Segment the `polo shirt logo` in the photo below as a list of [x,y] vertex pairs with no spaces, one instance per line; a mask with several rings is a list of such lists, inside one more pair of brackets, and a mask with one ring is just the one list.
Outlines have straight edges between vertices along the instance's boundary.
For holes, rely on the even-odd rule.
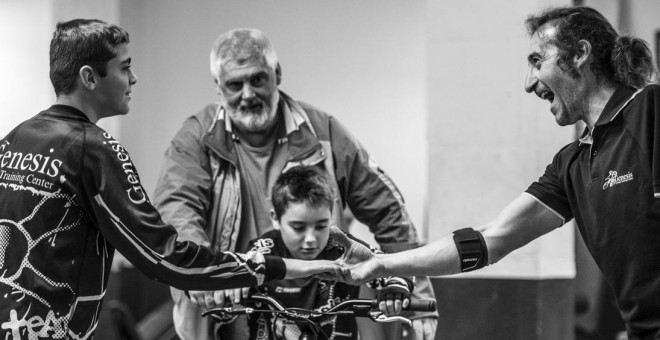
[[611,170],[609,171],[609,175],[605,180],[603,186],[603,190],[604,190],[615,185],[633,180],[633,175],[630,171],[626,174],[619,176],[618,175],[617,171],[613,171]]

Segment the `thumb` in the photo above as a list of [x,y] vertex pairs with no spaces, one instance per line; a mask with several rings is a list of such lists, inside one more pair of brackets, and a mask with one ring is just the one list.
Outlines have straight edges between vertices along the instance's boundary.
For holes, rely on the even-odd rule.
[[332,225],[330,231],[330,235],[337,243],[345,248],[349,248],[352,245],[353,241],[349,239],[345,233],[339,228],[335,225]]

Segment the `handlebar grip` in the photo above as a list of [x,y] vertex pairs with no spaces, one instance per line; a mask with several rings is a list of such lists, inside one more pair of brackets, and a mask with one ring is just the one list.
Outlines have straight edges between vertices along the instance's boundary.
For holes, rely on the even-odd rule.
[[414,299],[412,300],[411,300],[407,308],[403,309],[405,310],[412,311],[425,311],[429,312],[437,310],[436,309],[437,304],[435,300],[427,299]]

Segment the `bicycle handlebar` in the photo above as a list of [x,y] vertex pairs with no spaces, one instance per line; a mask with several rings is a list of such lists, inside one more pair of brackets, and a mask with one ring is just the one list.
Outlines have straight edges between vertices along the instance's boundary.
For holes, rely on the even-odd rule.
[[[260,303],[264,303],[272,308],[266,310],[249,307],[241,309],[234,309],[231,307],[210,309],[203,312],[202,317],[210,314],[214,315],[223,315],[251,314],[257,312],[276,313],[280,312],[286,314],[293,313],[298,316],[305,315],[310,318],[323,315],[334,314],[352,314],[356,316],[367,316],[369,311],[378,309],[378,301],[375,299],[358,299],[346,300],[323,312],[298,308],[287,308],[283,306],[275,299],[269,296],[262,294],[255,294],[246,299],[246,305],[252,305]],[[402,310],[413,311],[422,311],[431,312],[436,310],[436,300],[411,299],[409,305]]]
[[[378,309],[379,304],[376,299],[371,300],[369,299],[356,299],[352,300],[347,300],[330,309],[328,312],[332,312],[336,311],[345,310],[349,308],[349,307],[368,306],[374,309]],[[411,299],[409,304],[406,308],[402,308],[402,310],[408,311],[431,312],[436,310],[436,300],[416,299]]]
[[408,307],[403,310],[405,310],[425,312],[431,312],[436,310],[437,306],[437,304],[435,300],[420,299],[411,299]]

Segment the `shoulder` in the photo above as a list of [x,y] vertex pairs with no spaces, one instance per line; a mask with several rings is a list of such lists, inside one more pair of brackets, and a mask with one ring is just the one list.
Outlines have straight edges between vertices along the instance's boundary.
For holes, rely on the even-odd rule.
[[649,129],[655,129],[660,115],[660,85],[656,84],[652,84],[647,86],[634,94],[634,98],[631,99],[626,107],[622,111],[621,115],[625,117],[625,123],[628,129],[635,132],[645,131]]
[[177,132],[173,139],[176,144],[185,145],[201,140],[201,138],[211,127],[216,119],[219,103],[212,103],[214,104],[209,104],[196,113],[186,118]]
[[640,94],[647,95],[654,95],[656,96],[660,94],[660,84],[650,84],[643,88]]
[[324,111],[308,103],[301,101],[295,101],[298,106],[305,114],[309,122],[314,128],[317,133],[326,134],[329,128],[329,124],[335,119],[331,115]]
[[652,84],[645,87],[634,94],[634,98],[630,101],[629,109],[633,109],[640,110],[641,107],[650,109],[654,108],[657,110],[660,106],[660,84]]
[[268,254],[275,255],[279,254],[278,248],[277,246],[280,235],[279,231],[275,230],[270,231],[265,233],[258,238],[250,241],[252,251],[256,251],[263,254]]
[[321,140],[332,140],[333,149],[337,150],[341,150],[348,147],[354,147],[358,144],[357,140],[341,122],[337,118],[314,106],[303,101],[294,100],[287,96],[284,98],[306,114],[306,119],[311,125],[317,136]]
[[103,129],[99,127],[95,126],[87,126],[84,128],[85,142],[85,148],[92,148],[101,152],[105,150],[109,151],[112,150],[117,151],[120,147],[123,151],[123,146],[109,133]]
[[566,172],[568,170],[567,167],[574,158],[575,154],[579,152],[580,148],[580,140],[575,141],[565,145],[557,152],[553,158],[551,165],[553,165],[559,171],[564,172],[560,169],[566,168]]
[[216,118],[219,107],[219,103],[211,103],[204,106],[201,110],[194,114],[188,117],[183,123],[184,127],[192,125],[199,125],[204,128],[208,128],[212,125]]

